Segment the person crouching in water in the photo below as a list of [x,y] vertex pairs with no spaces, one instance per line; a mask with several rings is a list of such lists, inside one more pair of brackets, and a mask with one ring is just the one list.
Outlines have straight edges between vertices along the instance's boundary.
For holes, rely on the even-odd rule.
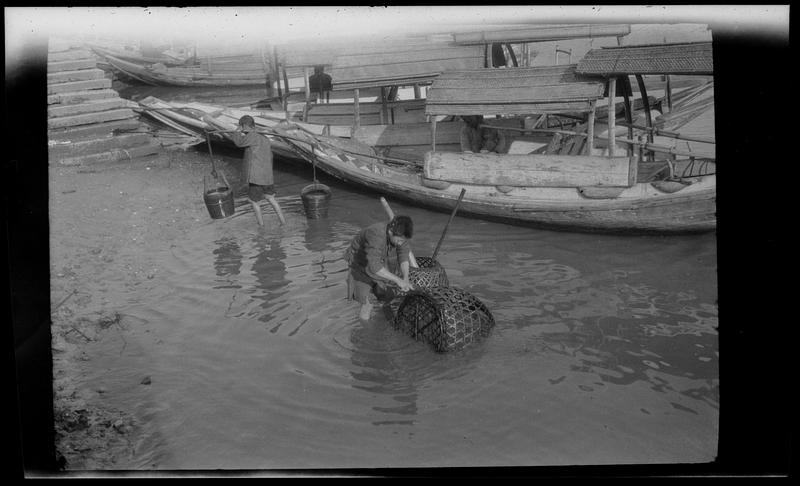
[[[370,319],[372,309],[371,294],[378,298],[385,296],[387,291],[386,285],[393,282],[402,292],[413,289],[409,279],[409,269],[418,265],[411,250],[409,241],[413,235],[413,223],[410,217],[400,215],[387,222],[375,223],[363,229],[353,239],[346,252],[345,258],[349,265],[348,284],[348,299],[353,299],[362,304],[359,315],[362,320]],[[395,251],[402,276],[397,276],[386,267],[391,250]]]
[[232,133],[232,138],[237,147],[245,148],[243,172],[243,177],[248,183],[248,199],[251,203],[259,225],[264,225],[260,204],[261,199],[266,198],[275,210],[281,223],[285,225],[285,218],[275,197],[273,170],[273,156],[269,139],[256,131],[254,119],[248,115],[240,117],[237,131]]

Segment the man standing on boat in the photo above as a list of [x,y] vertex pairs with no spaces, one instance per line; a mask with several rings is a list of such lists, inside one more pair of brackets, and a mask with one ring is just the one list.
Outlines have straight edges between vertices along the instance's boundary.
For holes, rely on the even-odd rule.
[[324,73],[324,65],[318,65],[314,67],[314,74],[309,79],[309,87],[311,94],[317,96],[317,101],[321,102],[329,103],[330,93],[332,89],[332,77],[328,74]]
[[243,177],[248,183],[248,199],[251,203],[259,225],[264,225],[260,204],[261,199],[266,198],[274,208],[280,220],[281,224],[285,224],[285,218],[275,197],[273,170],[273,156],[269,139],[256,131],[254,119],[248,114],[239,119],[238,130],[232,133],[232,138],[235,144],[239,147],[245,148],[243,172]]
[[[345,258],[349,265],[348,284],[348,298],[358,301],[362,306],[359,315],[362,320],[369,320],[373,306],[371,299],[385,297],[387,290],[386,285],[393,282],[402,292],[413,289],[409,279],[409,268],[417,266],[409,242],[413,235],[413,222],[409,216],[398,215],[388,222],[375,223],[363,229],[353,239],[346,252]],[[395,251],[402,276],[395,275],[387,266],[391,250]]]

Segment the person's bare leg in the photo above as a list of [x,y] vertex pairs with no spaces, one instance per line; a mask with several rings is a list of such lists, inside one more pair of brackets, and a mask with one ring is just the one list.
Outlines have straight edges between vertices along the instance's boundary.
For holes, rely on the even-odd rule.
[[366,303],[361,305],[359,316],[361,320],[369,320],[371,316],[372,310],[373,305],[369,302]]
[[263,218],[262,214],[261,209],[258,203],[251,200],[250,201],[250,202],[253,208],[253,210],[256,216],[259,226],[264,226]]
[[265,196],[275,210],[281,222],[281,224],[286,224],[286,222],[284,216],[280,207],[277,201],[274,196],[270,195]]

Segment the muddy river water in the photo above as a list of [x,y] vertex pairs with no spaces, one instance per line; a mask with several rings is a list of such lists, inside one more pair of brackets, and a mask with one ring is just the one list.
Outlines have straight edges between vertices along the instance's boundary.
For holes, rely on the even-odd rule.
[[[491,311],[497,324],[487,339],[463,351],[442,355],[394,330],[381,312],[367,322],[358,321],[356,304],[346,301],[344,249],[358,229],[385,217],[377,196],[323,177],[333,192],[327,219],[306,219],[299,196],[311,170],[278,163],[275,182],[288,224],[281,227],[271,207],[265,210],[266,229],[258,228],[249,205],[239,197],[235,216],[207,222],[153,257],[159,266],[160,283],[119,308],[128,332],[94,344],[92,370],[81,378],[93,388],[104,387],[106,404],[133,412],[144,426],[135,454],[116,463],[122,469],[359,468],[389,467],[687,463],[713,461],[718,447],[719,391],[716,235],[634,237],[554,232],[455,217],[438,257],[452,284],[478,297]],[[431,255],[449,216],[389,200],[396,213],[409,215],[415,220],[414,250],[420,256]],[[148,387],[139,384],[145,375],[152,379]]]

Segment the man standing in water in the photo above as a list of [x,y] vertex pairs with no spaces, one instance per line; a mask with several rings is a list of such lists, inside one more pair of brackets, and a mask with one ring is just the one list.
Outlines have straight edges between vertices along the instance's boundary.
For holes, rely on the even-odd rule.
[[[409,241],[413,235],[413,223],[410,217],[401,215],[388,222],[375,223],[362,230],[353,239],[346,252],[345,258],[349,265],[350,271],[348,277],[348,299],[354,299],[362,305],[359,315],[362,320],[369,320],[373,305],[370,300],[372,296],[379,297],[385,295],[387,283],[394,283],[402,292],[413,289],[409,279],[409,268],[418,266],[411,250]],[[388,252],[393,249],[396,253],[402,277],[397,276],[387,268]]]
[[232,133],[233,142],[239,147],[245,148],[243,172],[243,177],[248,183],[248,197],[260,226],[264,225],[260,204],[261,199],[266,198],[274,208],[280,220],[281,224],[285,224],[285,218],[275,197],[273,171],[273,156],[269,139],[256,131],[254,119],[248,115],[240,117],[238,130]]

